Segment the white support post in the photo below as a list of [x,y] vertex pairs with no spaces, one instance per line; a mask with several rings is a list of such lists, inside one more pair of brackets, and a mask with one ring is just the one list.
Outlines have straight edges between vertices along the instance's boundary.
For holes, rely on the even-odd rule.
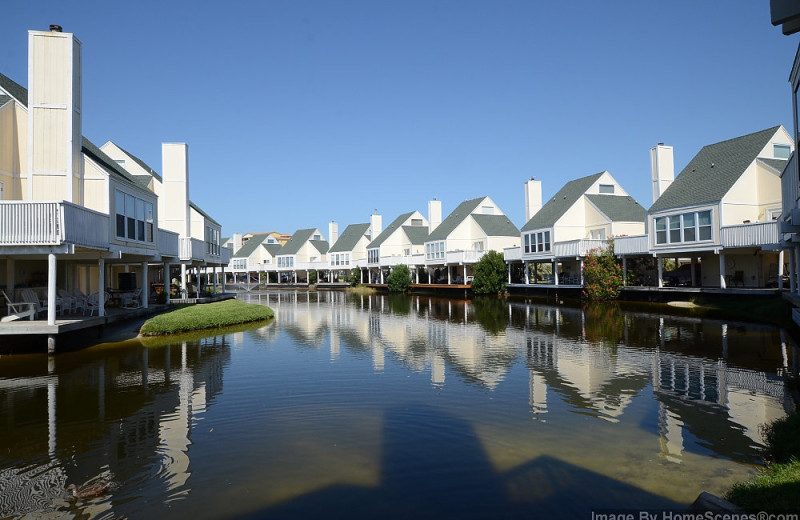
[[558,269],[559,263],[557,259],[554,259],[553,264],[554,265],[553,270],[553,275],[554,283],[557,287],[560,284],[559,277]]
[[226,285],[226,280],[224,266],[221,267],[222,281],[222,292],[223,294],[226,292],[225,283]]
[[143,308],[149,308],[149,268],[148,264],[145,260],[142,264],[142,283],[143,285],[141,295],[141,303]]
[[657,259],[657,266],[658,286],[659,288],[663,288],[663,260],[660,256]]
[[164,263],[164,282],[165,288],[164,288],[166,295],[166,303],[169,304],[171,300],[171,288],[170,267],[171,267],[169,263]]
[[188,298],[187,275],[186,268],[186,264],[181,263],[181,290],[186,292],[185,293],[187,298]]
[[530,275],[529,262],[523,262],[524,264],[524,273],[525,285],[530,284]]
[[724,289],[728,287],[726,285],[725,274],[725,253],[719,253],[719,260],[720,282],[720,288]]
[[778,285],[778,289],[781,290],[784,288],[783,280],[784,272],[784,251],[780,249],[778,256],[778,267],[777,271],[778,277],[777,283]]
[[511,265],[510,261],[507,265],[507,272],[508,282],[506,283],[512,283],[511,278]]
[[450,285],[451,283],[451,270],[449,265],[446,265],[447,275],[447,284]]
[[57,266],[56,258],[55,254],[51,253],[48,256],[48,279],[47,302],[48,305],[47,314],[48,325],[55,325],[56,319],[56,298],[57,292],[56,288]]
[[624,255],[622,258],[623,274],[623,286],[627,286],[627,259]]
[[581,256],[580,261],[580,286],[583,287],[584,285],[584,260]]
[[691,286],[694,287],[696,286],[696,272],[697,258],[693,256],[692,258],[691,256]]
[[99,288],[98,297],[98,316],[105,316],[105,266],[104,259],[100,257],[99,262],[99,279],[98,284]]

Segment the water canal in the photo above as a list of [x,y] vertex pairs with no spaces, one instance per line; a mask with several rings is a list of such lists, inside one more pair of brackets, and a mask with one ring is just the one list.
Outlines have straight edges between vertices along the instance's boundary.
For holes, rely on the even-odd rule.
[[[228,518],[251,517],[435,518],[589,518],[592,509],[685,507],[703,490],[721,494],[732,482],[750,477],[759,461],[759,424],[784,415],[793,405],[782,378],[797,365],[797,351],[779,329],[597,307],[585,309],[517,300],[466,301],[417,297],[360,296],[347,293],[278,291],[243,297],[273,307],[277,317],[270,323],[211,336],[145,342],[136,339],[55,355],[0,356],[0,517],[95,518]],[[68,483],[109,485],[95,498],[71,500],[63,493]]]

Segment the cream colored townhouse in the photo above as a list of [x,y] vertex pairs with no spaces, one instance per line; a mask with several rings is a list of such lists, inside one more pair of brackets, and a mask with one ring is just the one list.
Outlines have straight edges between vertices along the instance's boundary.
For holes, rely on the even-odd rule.
[[[420,283],[420,270],[424,271],[424,243],[429,231],[429,221],[417,210],[398,215],[385,229],[373,236],[373,240],[367,245],[367,259],[358,264],[361,270],[362,282],[379,284],[386,283],[386,278],[392,267],[401,264],[407,265],[414,274],[414,283]],[[432,201],[435,208],[438,203],[439,221],[441,221],[441,207],[439,201]]]

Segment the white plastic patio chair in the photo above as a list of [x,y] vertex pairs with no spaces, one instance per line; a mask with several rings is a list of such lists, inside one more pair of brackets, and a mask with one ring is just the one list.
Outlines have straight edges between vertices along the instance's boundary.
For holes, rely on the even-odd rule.
[[8,311],[8,315],[0,319],[0,322],[9,322],[27,317],[31,320],[34,320],[36,312],[36,305],[26,302],[13,302],[5,292],[6,291],[0,291],[2,293],[7,305]]

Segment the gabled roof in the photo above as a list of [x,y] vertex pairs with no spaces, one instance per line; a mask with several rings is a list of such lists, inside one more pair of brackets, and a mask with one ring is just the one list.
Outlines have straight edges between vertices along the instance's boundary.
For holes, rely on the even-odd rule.
[[648,211],[652,212],[701,204],[719,202],[769,142],[781,126],[776,126],[761,131],[703,147],[658,199],[653,204]]
[[324,254],[328,252],[330,246],[328,242],[323,240],[310,240],[309,242],[312,246],[316,248],[319,253]]
[[265,233],[263,234],[256,234],[244,244],[241,247],[238,251],[233,254],[233,258],[248,258],[267,237],[269,235]]
[[12,99],[10,96],[8,96],[0,94],[0,106],[2,106]]
[[486,197],[481,197],[465,201],[458,205],[429,236],[426,241],[445,240],[449,234],[471,214],[480,204]]
[[189,207],[195,210],[199,213],[206,219],[210,221],[215,224],[220,225],[218,222],[211,217],[194,203],[191,201],[189,201]]
[[27,107],[28,105],[28,90],[1,73],[0,74],[0,89],[6,91],[9,95],[13,97],[23,105]]
[[646,218],[646,210],[637,202],[631,197],[600,194],[587,194],[586,197],[591,202],[604,214],[613,222],[644,222]]
[[596,174],[573,180],[564,185],[551,199],[546,202],[543,206],[523,227],[521,231],[525,231],[542,228],[553,227],[555,224],[573,205],[605,172],[601,172]]
[[313,234],[316,230],[316,228],[312,228],[306,229],[297,230],[289,240],[280,249],[277,254],[280,255],[291,255],[296,254],[305,243],[310,240]]
[[[82,139],[82,152],[110,172],[132,184],[143,188],[143,186],[135,180],[133,176],[112,159],[84,136]],[[144,187],[146,189],[146,184]]]
[[428,226],[412,226],[402,226],[402,228],[412,245],[423,245],[428,237]]
[[348,225],[330,249],[329,252],[347,252],[351,251],[355,248],[359,241],[366,233],[369,229],[371,223],[361,223]]
[[281,245],[276,243],[274,244],[266,244],[262,243],[261,246],[265,249],[266,249],[269,254],[274,257],[282,247]]
[[476,222],[483,230],[487,236],[502,236],[517,237],[520,233],[519,229],[513,224],[507,216],[503,215],[496,215],[474,214],[473,218]]
[[379,247],[398,229],[399,229],[402,225],[414,212],[410,212],[399,215],[393,222],[368,244],[367,248],[370,249]]
[[788,160],[784,159],[760,158],[758,160],[773,169],[780,173],[782,173],[788,163]]
[[126,154],[133,160],[141,167],[160,182],[164,182],[162,178],[159,174],[143,161],[123,148],[117,144],[113,143],[122,151]]

